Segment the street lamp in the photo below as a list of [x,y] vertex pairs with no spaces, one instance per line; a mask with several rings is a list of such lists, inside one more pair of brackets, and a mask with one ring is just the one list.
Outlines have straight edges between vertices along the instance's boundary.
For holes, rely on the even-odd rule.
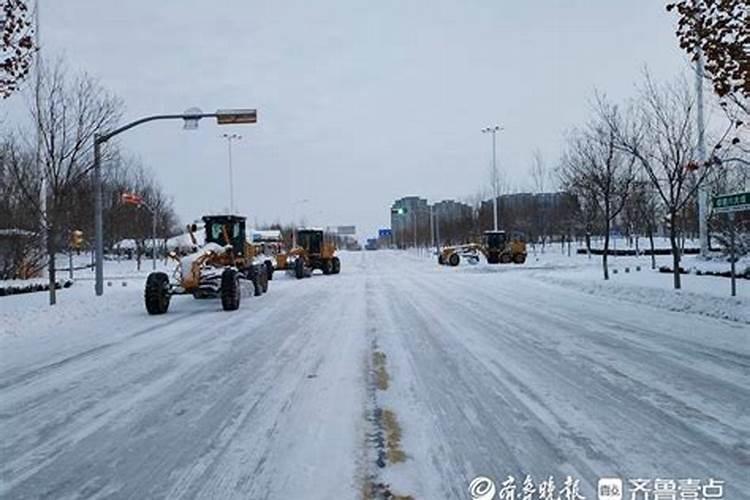
[[243,139],[241,135],[235,134],[226,134],[226,133],[221,136],[227,140],[228,150],[228,160],[229,180],[230,202],[230,213],[234,214],[234,205],[233,182],[232,157],[232,141]]
[[503,130],[503,128],[495,124],[494,126],[486,127],[481,130],[482,133],[492,133],[492,172],[493,194],[493,212],[494,230],[498,231],[498,207],[497,203],[498,193],[498,176],[496,164],[496,136],[497,132]]
[[213,113],[203,113],[200,109],[192,108],[181,114],[173,114],[153,115],[141,118],[128,123],[114,130],[103,133],[97,132],[94,136],[94,162],[93,169],[94,173],[95,195],[95,292],[97,296],[103,295],[103,207],[101,161],[101,147],[114,137],[128,130],[144,123],[160,120],[184,120],[184,129],[193,129],[197,128],[198,121],[203,118],[215,118],[218,125],[233,124],[251,124],[257,122],[257,111],[253,109],[220,109]]

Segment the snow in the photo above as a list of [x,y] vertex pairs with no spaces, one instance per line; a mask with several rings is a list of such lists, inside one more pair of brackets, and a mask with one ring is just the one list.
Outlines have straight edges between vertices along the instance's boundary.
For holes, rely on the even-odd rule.
[[114,244],[113,247],[116,250],[129,250],[127,249],[134,250],[138,247],[136,240],[132,239],[123,239]]
[[[593,488],[599,476],[721,479],[726,481],[725,498],[739,498],[748,490],[750,370],[747,281],[739,282],[740,297],[728,298],[728,279],[686,275],[683,292],[670,290],[671,275],[650,271],[650,258],[615,257],[612,266],[620,271],[607,283],[600,279],[599,259],[562,255],[558,248],[530,257],[526,265],[438,266],[431,255],[391,251],[341,253],[342,274],[297,280],[277,271],[266,296],[244,296],[239,311],[223,312],[218,301],[175,296],[166,316],[147,316],[143,306],[143,284],[151,264],[136,272],[134,261],[107,261],[105,296],[94,298],[90,270],[79,272],[75,286],[58,293],[59,305],[48,308],[44,292],[0,299],[0,497],[264,498],[357,499],[369,483],[388,483],[393,492],[418,498],[468,498],[468,482],[482,474],[499,481],[507,475],[580,479],[585,497],[597,498]],[[372,414],[375,407],[393,411],[401,428],[405,462],[375,466]],[[386,390],[373,388],[370,361],[375,350],[384,354],[389,383]],[[643,270],[624,274],[624,267],[639,263]],[[672,302],[688,304],[677,313]]]
[[167,245],[167,249],[171,251],[176,250],[192,249],[197,246],[203,246],[205,239],[205,232],[201,229],[194,233],[196,243],[194,243],[189,233],[182,234],[169,238],[166,243]]
[[[620,236],[611,238],[609,244],[612,250],[616,249],[620,250],[627,249],[635,250],[636,238],[630,239]],[[654,248],[659,249],[671,249],[671,244],[669,238],[665,237],[654,237]],[[681,244],[682,248],[691,249],[700,248],[699,240],[695,239],[685,239]],[[640,251],[650,250],[650,243],[648,237],[638,237],[638,247]],[[592,249],[603,249],[604,237],[592,237],[591,244]],[[553,243],[551,246],[554,247]]]
[[279,230],[264,230],[252,229],[248,232],[250,233],[252,242],[277,242],[282,241],[282,232]]
[[201,247],[198,251],[182,257],[180,260],[179,266],[183,281],[184,280],[189,279],[193,272],[192,267],[193,263],[198,259],[209,253],[215,253],[220,255],[226,252],[229,247],[225,247],[212,242],[209,242]]

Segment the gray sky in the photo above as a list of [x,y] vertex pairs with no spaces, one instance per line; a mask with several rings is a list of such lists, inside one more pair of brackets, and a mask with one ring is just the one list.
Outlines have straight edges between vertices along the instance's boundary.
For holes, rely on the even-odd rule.
[[661,80],[689,71],[687,61],[673,35],[673,20],[659,0],[555,1],[337,0],[296,1],[221,0],[40,0],[43,48],[49,56],[64,54],[72,69],[85,69],[126,101],[126,120],[157,112],[180,112],[195,105],[209,112],[221,107],[255,107],[260,114],[257,126],[221,127],[205,120],[196,132],[183,131],[179,122],[146,125],[123,136],[122,144],[151,167],[173,198],[183,222],[228,206],[226,142],[219,136],[226,131],[244,135],[235,146],[235,197],[239,211],[262,223],[304,216],[312,224],[358,224],[361,238],[388,224],[390,202],[399,196],[417,194],[432,200],[467,197],[489,183],[490,137],[479,132],[483,126],[498,122],[506,128],[499,137],[499,164],[514,188],[530,187],[528,170],[533,150],[538,147],[552,165],[561,151],[563,131],[585,120],[588,98],[596,87],[617,100],[630,96],[645,64]]

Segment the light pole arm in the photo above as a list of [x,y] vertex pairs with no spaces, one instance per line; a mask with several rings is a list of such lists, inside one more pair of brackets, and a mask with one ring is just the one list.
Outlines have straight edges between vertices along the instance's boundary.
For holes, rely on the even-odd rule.
[[112,138],[128,130],[144,123],[160,120],[173,120],[177,119],[190,120],[198,120],[204,118],[213,118],[219,115],[216,113],[200,113],[198,114],[173,114],[153,115],[141,118],[128,123],[112,131],[98,135],[95,140],[99,142],[100,144],[108,141]]

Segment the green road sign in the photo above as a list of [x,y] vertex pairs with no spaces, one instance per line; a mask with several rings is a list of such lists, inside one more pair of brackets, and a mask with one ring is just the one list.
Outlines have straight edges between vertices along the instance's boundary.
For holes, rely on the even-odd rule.
[[713,208],[718,213],[723,213],[745,211],[750,210],[750,192],[727,194],[716,196],[713,199]]

